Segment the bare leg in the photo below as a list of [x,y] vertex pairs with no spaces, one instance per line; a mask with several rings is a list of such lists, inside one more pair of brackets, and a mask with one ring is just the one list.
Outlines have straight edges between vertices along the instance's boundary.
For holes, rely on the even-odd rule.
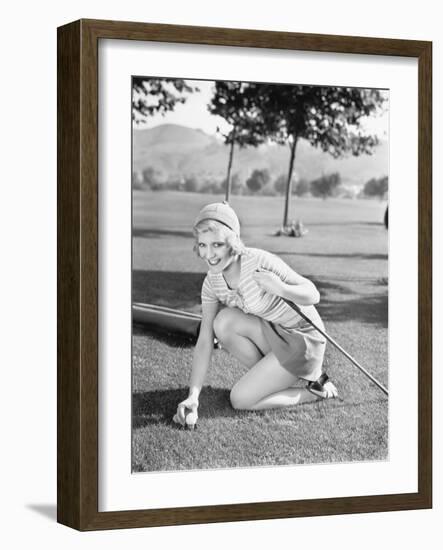
[[256,316],[246,314],[235,308],[224,308],[217,316],[214,322],[214,332],[224,347],[243,364],[251,368],[232,388],[230,396],[232,406],[237,409],[257,410],[275,408],[282,408],[319,400],[319,398],[306,389],[293,387],[299,379],[296,375],[292,374],[280,364],[270,347],[263,333],[260,320]]
[[243,364],[250,367],[256,364],[270,349],[262,330],[260,320],[255,316],[246,314],[240,310],[235,308],[225,308],[219,312],[214,322],[214,331],[217,338],[221,343],[223,348],[227,350]]
[[270,352],[264,357],[241,378],[234,386],[231,391],[230,397],[232,406],[236,409],[257,410],[276,408],[283,408],[309,402],[317,401],[319,398],[304,388],[296,388],[292,387],[298,379],[297,377],[281,366],[274,353]]

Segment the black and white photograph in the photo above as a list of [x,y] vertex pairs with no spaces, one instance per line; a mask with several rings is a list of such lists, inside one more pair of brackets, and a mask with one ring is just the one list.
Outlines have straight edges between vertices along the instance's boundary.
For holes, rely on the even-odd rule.
[[379,0],[359,5],[349,0],[306,2],[229,0],[217,5],[202,0],[157,2],[79,0],[74,3],[4,3],[2,114],[4,176],[2,180],[2,357],[2,465],[3,547],[27,549],[43,543],[46,550],[148,548],[156,550],[233,550],[244,545],[260,550],[282,545],[333,550],[432,549],[441,535],[443,496],[440,468],[443,458],[443,415],[441,354],[442,304],[443,167],[442,150],[443,42],[438,4],[429,0],[405,7]]
[[160,472],[383,461],[389,460],[388,224],[389,154],[389,89],[285,83],[209,80],[132,75],[132,473]]

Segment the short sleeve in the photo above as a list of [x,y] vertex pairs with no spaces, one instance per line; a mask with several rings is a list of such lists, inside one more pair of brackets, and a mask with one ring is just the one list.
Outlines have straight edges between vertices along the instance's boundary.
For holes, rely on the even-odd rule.
[[216,303],[219,301],[215,293],[209,280],[208,276],[206,276],[203,282],[201,294],[201,300],[202,304],[205,303]]
[[279,276],[282,281],[287,281],[294,272],[284,261],[275,255],[269,252],[263,251],[259,260],[259,266],[274,273]]

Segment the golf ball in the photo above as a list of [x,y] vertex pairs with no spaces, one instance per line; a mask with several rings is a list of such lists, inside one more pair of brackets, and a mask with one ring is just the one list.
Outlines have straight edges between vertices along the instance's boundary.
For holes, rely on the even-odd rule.
[[190,429],[194,428],[197,422],[197,419],[198,417],[196,412],[190,412],[186,417],[186,424]]

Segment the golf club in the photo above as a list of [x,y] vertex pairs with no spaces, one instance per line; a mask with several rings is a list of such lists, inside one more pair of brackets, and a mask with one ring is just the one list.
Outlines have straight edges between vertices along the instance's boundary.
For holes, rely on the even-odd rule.
[[350,361],[364,374],[380,389],[388,396],[389,394],[387,389],[378,381],[347,352],[330,336],[324,331],[315,324],[310,318],[305,315],[297,305],[289,301],[290,300],[283,299],[287,305],[289,305],[293,309],[306,321],[321,334]]

